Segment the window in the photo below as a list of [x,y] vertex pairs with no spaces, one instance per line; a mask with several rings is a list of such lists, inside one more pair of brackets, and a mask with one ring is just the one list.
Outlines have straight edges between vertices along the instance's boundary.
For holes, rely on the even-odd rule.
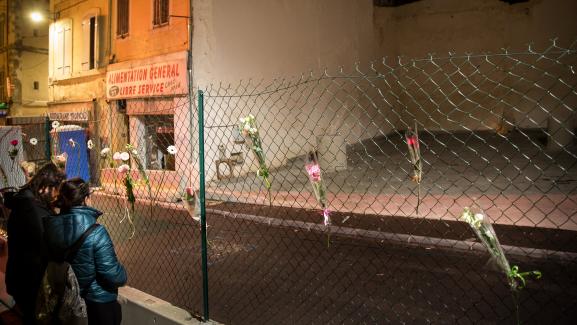
[[65,19],[52,24],[51,28],[50,37],[49,66],[50,64],[49,72],[51,77],[58,79],[64,77],[70,76],[72,71],[72,28],[71,30],[72,23],[71,19]]
[[129,30],[129,0],[117,0],[117,29],[116,34],[120,37],[127,37]]
[[35,90],[39,90],[39,81],[33,81],[33,89]]
[[5,95],[8,91],[7,87],[6,82],[7,81],[5,76],[4,71],[0,71],[0,102],[4,102],[6,101],[6,97]]
[[2,26],[2,31],[0,31],[0,47],[4,47],[5,45],[5,38],[4,36],[5,30],[4,26],[6,26],[6,17],[4,13],[0,14],[0,26]]
[[81,65],[83,71],[86,71],[98,68],[98,24],[97,14],[87,16],[82,22],[82,36],[83,40],[82,57]]
[[146,168],[152,170],[175,170],[175,159],[174,155],[169,155],[167,149],[169,145],[174,145],[174,119],[173,115],[146,115],[144,119],[144,123],[146,126],[146,151],[147,155],[146,160],[147,164]]
[[153,15],[153,25],[155,26],[159,26],[164,25],[168,23],[168,16],[169,16],[168,12],[169,4],[168,0],[153,0],[154,2]]

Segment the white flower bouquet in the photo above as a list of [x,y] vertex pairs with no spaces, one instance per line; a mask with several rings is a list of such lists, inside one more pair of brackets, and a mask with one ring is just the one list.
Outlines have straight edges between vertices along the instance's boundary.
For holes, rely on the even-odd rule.
[[484,214],[480,213],[473,213],[470,208],[466,207],[461,215],[461,219],[469,224],[479,239],[489,252],[492,258],[507,277],[507,281],[512,293],[515,302],[517,322],[520,324],[518,300],[517,295],[518,291],[526,286],[526,281],[525,277],[529,276],[533,276],[537,279],[541,278],[542,274],[539,270],[524,272],[519,272],[518,266],[511,267],[505,255],[492,225]]
[[271,183],[269,178],[270,174],[266,162],[266,156],[263,150],[262,143],[257,126],[255,118],[252,114],[245,117],[240,119],[239,130],[244,137],[247,141],[247,144],[253,152],[258,161],[259,167],[257,171],[257,175],[263,179],[266,188],[269,193],[269,204],[272,205],[270,194]]

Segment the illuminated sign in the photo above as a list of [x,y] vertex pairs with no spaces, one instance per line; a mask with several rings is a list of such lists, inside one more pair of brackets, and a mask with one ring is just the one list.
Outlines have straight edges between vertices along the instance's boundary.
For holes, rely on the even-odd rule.
[[185,55],[167,55],[169,56],[156,58],[150,63],[138,64],[133,62],[127,63],[120,63],[109,67],[106,78],[106,89],[107,99],[143,98],[157,96],[180,95],[187,94],[187,68]]

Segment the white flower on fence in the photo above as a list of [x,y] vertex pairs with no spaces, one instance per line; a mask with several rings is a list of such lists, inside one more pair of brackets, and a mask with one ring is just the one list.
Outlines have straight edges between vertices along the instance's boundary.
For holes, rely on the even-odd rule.
[[130,158],[130,154],[127,152],[121,152],[119,158],[123,161],[128,161]]
[[37,138],[31,138],[29,141],[30,144],[34,146],[38,144],[38,142]]
[[53,129],[57,129],[60,125],[60,122],[58,121],[53,121],[51,125]]
[[169,154],[173,155],[177,153],[177,148],[173,145],[171,145],[167,147],[167,151]]
[[244,118],[240,118],[239,130],[246,140],[250,148],[257,159],[259,166],[256,174],[263,179],[266,188],[268,192],[269,205],[272,206],[272,200],[270,191],[271,187],[271,183],[269,177],[270,175],[268,167],[266,164],[266,156],[263,149],[262,143],[257,126],[255,118],[252,114],[250,114]]
[[121,164],[117,169],[118,173],[122,176],[129,171],[130,171],[130,167],[126,164]]
[[91,150],[94,148],[94,144],[92,140],[90,138],[87,142],[87,147],[90,151]]
[[110,152],[111,150],[110,148],[106,147],[101,150],[100,155],[102,158],[106,158]]
[[518,266],[511,267],[499,242],[493,226],[485,215],[481,213],[473,213],[470,208],[465,207],[460,219],[468,223],[481,242],[489,252],[492,258],[506,276],[515,302],[517,314],[516,314],[518,323],[519,323],[518,296],[517,298],[518,291],[526,286],[526,281],[525,277],[529,276],[533,276],[538,279],[542,276],[540,271],[519,272]]

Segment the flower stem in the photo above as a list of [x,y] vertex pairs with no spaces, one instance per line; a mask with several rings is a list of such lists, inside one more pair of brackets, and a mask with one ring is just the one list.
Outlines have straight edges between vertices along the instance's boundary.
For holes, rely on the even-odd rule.
[[511,289],[511,292],[513,300],[515,307],[515,311],[516,323],[519,325],[521,324],[519,309],[519,302],[518,291],[514,289]]

